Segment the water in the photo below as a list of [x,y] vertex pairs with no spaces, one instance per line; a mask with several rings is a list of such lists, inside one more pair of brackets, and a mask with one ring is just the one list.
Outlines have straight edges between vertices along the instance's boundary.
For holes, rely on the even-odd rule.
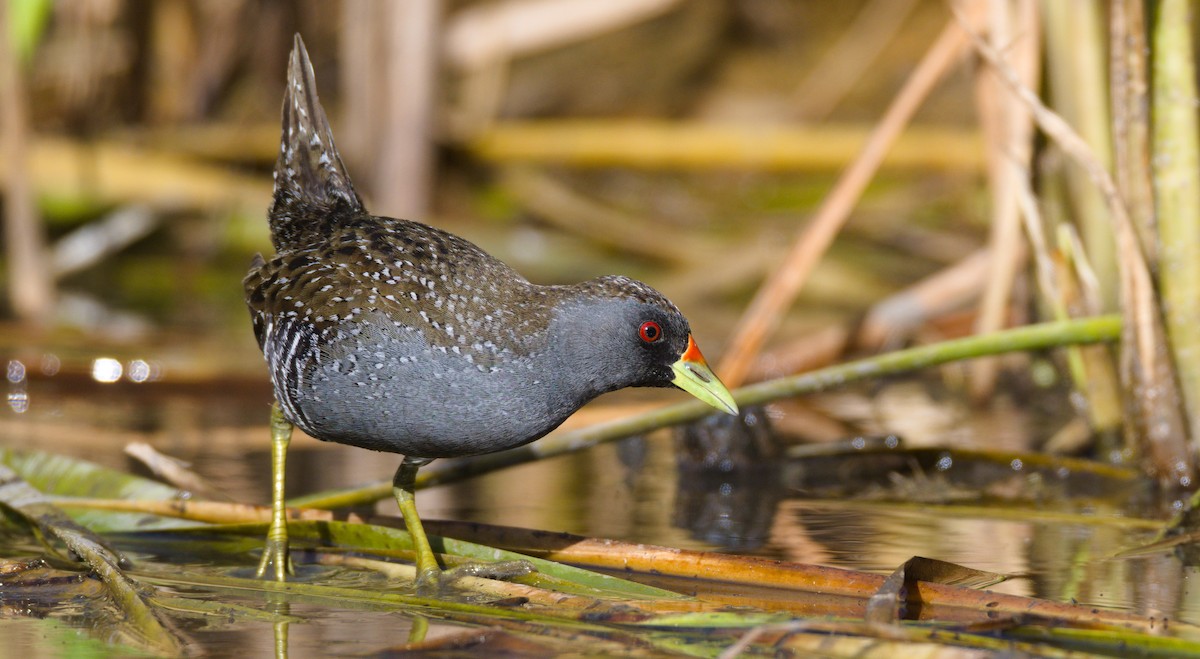
[[[743,463],[715,459],[725,470],[679,469],[674,437],[658,433],[422,491],[417,498],[423,516],[557,531],[692,549],[726,551],[885,573],[917,554],[1014,576],[995,590],[1132,611],[1200,624],[1200,597],[1192,587],[1194,571],[1167,552],[1135,559],[1115,558],[1116,554],[1153,538],[1154,528],[1135,519],[1165,520],[1173,508],[1170,500],[1158,501],[1143,483],[1060,470],[1040,473],[1031,465],[935,451],[901,453],[867,442],[858,453]],[[265,417],[271,394],[264,380],[253,377],[171,379],[154,360],[114,359],[117,364],[84,359],[48,361],[26,358],[8,362],[9,407],[0,414],[0,433],[6,446],[54,451],[144,475],[147,470],[121,452],[126,443],[140,440],[187,462],[223,496],[236,501],[267,502],[269,490],[269,443]],[[50,593],[38,601],[4,596],[0,632],[7,648],[24,656],[63,656],[95,651],[95,637],[104,638],[104,619]],[[364,608],[305,604],[290,609],[304,623],[290,625],[291,656],[368,653],[405,643],[412,618]],[[296,436],[289,454],[288,485],[292,496],[390,478],[400,458]],[[268,622],[240,622],[226,628],[208,623],[188,634],[208,652],[271,652],[275,628]],[[649,396],[672,401],[672,392],[635,392],[615,400],[619,404]],[[433,633],[453,635],[466,629],[456,624],[437,624]],[[396,515],[394,501],[378,503],[378,513]],[[262,608],[261,597],[247,595],[240,605]]]

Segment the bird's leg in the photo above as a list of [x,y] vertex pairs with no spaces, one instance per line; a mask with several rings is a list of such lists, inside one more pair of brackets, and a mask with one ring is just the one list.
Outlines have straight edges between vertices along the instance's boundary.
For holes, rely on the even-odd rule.
[[442,572],[429,543],[415,506],[415,483],[418,469],[431,459],[405,457],[393,479],[393,490],[415,550],[417,575],[416,586],[418,591],[427,590],[465,576],[475,576],[496,579],[505,579],[532,573],[536,568],[528,561],[520,560],[489,563],[467,563]]
[[271,419],[272,459],[272,517],[262,557],[256,575],[259,579],[267,576],[272,567],[275,580],[284,581],[287,573],[294,573],[288,550],[288,540],[285,504],[285,468],[286,454],[292,432],[293,426],[284,416],[278,402],[272,405]]
[[411,538],[416,557],[417,580],[416,584],[419,591],[438,584],[440,569],[429,543],[415,505],[415,488],[416,476],[419,468],[431,460],[406,456],[396,472],[393,481],[393,492]]

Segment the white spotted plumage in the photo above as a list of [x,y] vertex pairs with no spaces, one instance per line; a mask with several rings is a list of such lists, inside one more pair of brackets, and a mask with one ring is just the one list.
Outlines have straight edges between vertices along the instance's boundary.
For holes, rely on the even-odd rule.
[[290,64],[280,154],[274,172],[275,192],[269,218],[276,253],[270,260],[257,259],[244,282],[247,302],[282,411],[288,419],[316,438],[426,458],[484,453],[523,444],[549,431],[590,398],[609,390],[632,385],[669,386],[659,355],[652,365],[635,335],[638,324],[647,314],[674,331],[676,344],[662,347],[676,359],[686,346],[687,323],[672,304],[647,285],[622,277],[604,277],[572,286],[537,286],[467,240],[418,222],[369,215],[351,184],[317,95],[307,54],[298,42]]

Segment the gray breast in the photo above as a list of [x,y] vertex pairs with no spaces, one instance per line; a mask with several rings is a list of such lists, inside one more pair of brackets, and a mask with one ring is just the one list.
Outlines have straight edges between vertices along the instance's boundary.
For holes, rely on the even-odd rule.
[[[430,343],[421,329],[399,323],[380,314],[365,316],[352,325],[330,328],[332,335],[319,342],[319,348],[308,356],[301,370],[303,396],[294,400],[296,422],[308,433],[321,439],[377,450],[423,457],[446,457],[488,453],[524,444],[545,434],[561,423],[580,403],[544,376],[551,366],[543,352],[530,345],[519,355],[482,338],[477,349],[463,349],[454,344]],[[479,349],[488,354],[489,359],[476,358]]]

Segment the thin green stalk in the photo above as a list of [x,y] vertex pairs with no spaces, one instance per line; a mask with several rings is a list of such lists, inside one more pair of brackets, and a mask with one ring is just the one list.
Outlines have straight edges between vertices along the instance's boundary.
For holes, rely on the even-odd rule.
[[[1093,652],[1099,655],[1112,656],[1161,657],[1176,659],[1184,657],[1200,657],[1200,644],[1196,640],[1128,631],[1106,629],[1102,630],[1047,626],[1018,626],[1009,632],[1010,636],[1035,644],[1039,648],[1058,646],[1074,652]],[[1164,619],[1163,628],[1167,629],[1167,623]]]
[[[1105,168],[1110,169],[1112,146],[1108,105],[1106,58],[1101,16],[1104,4],[1090,0],[1057,0],[1039,3],[1045,24],[1047,74],[1052,107],[1079,133]],[[1101,192],[1094,187],[1085,171],[1073,163],[1068,163],[1065,172],[1076,219],[1080,227],[1088,257],[1100,278],[1103,311],[1117,310],[1118,286],[1117,254],[1109,208]]]
[[[759,405],[779,399],[817,392],[868,378],[892,375],[961,360],[1005,353],[1113,341],[1120,337],[1121,317],[1114,315],[1039,324],[898,351],[802,374],[742,387],[733,393],[739,406]],[[434,463],[417,475],[417,488],[450,482],[515,465],[583,450],[595,445],[698,420],[713,413],[712,408],[699,401],[690,401],[650,412],[577,430],[556,432],[532,444],[508,451],[481,456],[470,460]],[[391,481],[351,490],[315,494],[290,501],[292,507],[331,508],[368,504],[391,496]]]
[[1154,194],[1158,212],[1160,283],[1167,331],[1178,373],[1193,442],[1200,425],[1200,153],[1200,132],[1197,125],[1197,94],[1191,35],[1193,3],[1189,0],[1163,0],[1159,5],[1152,38],[1153,106]]

